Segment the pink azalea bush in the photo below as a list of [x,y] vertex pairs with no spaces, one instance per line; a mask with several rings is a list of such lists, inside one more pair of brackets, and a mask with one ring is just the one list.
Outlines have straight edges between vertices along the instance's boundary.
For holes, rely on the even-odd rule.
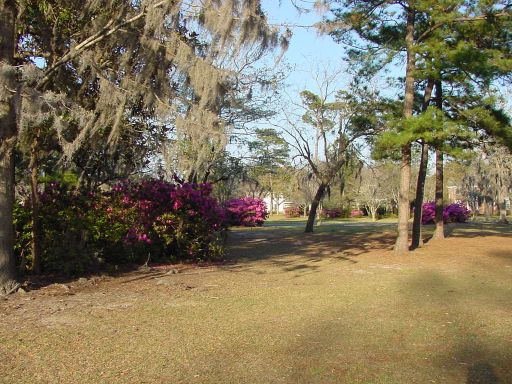
[[[451,223],[456,222],[460,223],[465,222],[470,218],[471,212],[467,208],[460,204],[456,203],[452,203],[443,207],[443,221],[446,223]],[[435,223],[435,202],[428,202],[423,204],[422,220],[422,224],[431,224]]]
[[239,226],[247,226],[251,227],[258,226],[262,226],[268,215],[266,205],[262,199],[249,197],[243,197],[229,200],[224,204],[228,221],[230,225]]
[[[123,240],[125,244],[137,246],[143,244],[150,245],[155,244],[168,255],[172,255],[176,259],[191,259],[210,258],[219,256],[219,249],[216,243],[220,233],[225,227],[225,216],[224,211],[215,198],[211,196],[212,188],[210,184],[181,183],[173,184],[157,180],[145,180],[138,183],[125,182],[115,186],[110,193],[110,201],[120,208],[123,215],[115,218],[118,222],[128,219],[129,228]],[[136,211],[135,221],[130,215],[124,213]]]
[[[43,254],[43,270],[70,273],[81,273],[101,263],[114,264],[146,261],[149,256],[153,260],[192,260],[217,258],[222,256],[222,234],[226,227],[226,217],[224,209],[211,194],[212,188],[210,184],[183,183],[178,180],[174,183],[157,180],[143,180],[136,182],[124,181],[112,187],[111,191],[85,194],[57,183],[48,183],[41,195],[41,221],[44,235],[42,240]],[[31,223],[30,216],[30,201],[16,204],[14,222],[17,234],[16,250],[19,264],[29,264]]]
[[362,217],[364,216],[364,212],[361,210],[352,210],[349,215],[352,218],[357,218]]
[[288,207],[284,208],[284,216],[288,218],[297,218],[302,216],[303,214],[303,209],[297,206],[290,206],[292,207]]
[[321,217],[328,218],[339,218],[343,216],[343,210],[340,208],[333,208],[329,209],[327,208],[323,208],[321,211]]

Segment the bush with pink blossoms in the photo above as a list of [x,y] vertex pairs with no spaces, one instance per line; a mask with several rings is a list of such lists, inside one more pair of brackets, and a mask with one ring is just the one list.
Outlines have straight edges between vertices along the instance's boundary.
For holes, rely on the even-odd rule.
[[229,224],[235,226],[246,226],[251,227],[258,226],[262,226],[268,215],[266,204],[262,199],[249,197],[244,197],[242,198],[232,199],[226,202],[224,205],[226,212],[227,219]]
[[343,217],[344,213],[343,209],[341,208],[330,208],[332,209],[326,208],[322,208],[321,213],[320,213],[322,218],[338,218]]
[[[217,243],[220,241],[220,234],[225,228],[226,221],[224,211],[215,198],[211,196],[212,188],[210,184],[181,183],[174,184],[157,180],[145,180],[137,183],[125,182],[114,186],[109,195],[112,210],[118,208],[117,222],[126,222],[129,228],[123,239],[124,245],[136,248],[145,248],[152,251],[153,255],[175,260],[217,258],[222,253]],[[128,212],[136,212],[135,216],[124,214]]]
[[[158,260],[165,261],[214,259],[222,256],[223,232],[226,228],[225,211],[211,194],[211,185],[178,182],[172,183],[156,180],[144,180],[137,182],[124,181],[114,186],[109,192],[86,193],[55,183],[48,183],[41,195],[41,221],[44,235],[41,241],[43,252],[42,265],[43,271],[70,274],[79,274],[98,267],[101,263],[112,264],[143,262],[150,256],[152,261]],[[30,202],[16,204],[14,222],[17,234],[16,251],[19,265],[30,264]]]
[[[465,207],[461,204],[453,203],[448,205],[444,206],[443,211],[443,221],[446,223],[455,223],[453,222],[461,223],[465,222],[470,218],[471,212]],[[422,224],[435,224],[435,202],[428,202],[423,204],[422,220]]]
[[354,218],[359,218],[364,216],[364,212],[362,210],[358,209],[356,210],[352,210],[349,215],[349,217]]
[[295,206],[292,206],[284,208],[284,216],[287,218],[298,218],[302,216],[303,214],[303,210],[301,207]]

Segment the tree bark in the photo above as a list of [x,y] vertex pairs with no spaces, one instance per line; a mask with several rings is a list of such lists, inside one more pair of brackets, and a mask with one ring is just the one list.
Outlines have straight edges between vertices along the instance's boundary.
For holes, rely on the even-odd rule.
[[500,219],[499,217],[498,223],[503,224],[507,224],[509,223],[507,219],[507,213],[506,206],[506,202],[504,198],[501,198],[499,203],[499,207]]
[[311,204],[308,218],[305,230],[305,233],[312,233],[316,216],[316,213],[319,205],[325,193],[327,186],[326,184],[322,183],[321,183],[318,188],[314,198]]
[[31,242],[32,262],[32,266],[31,268],[33,273],[38,274],[41,272],[41,245],[42,233],[41,222],[39,217],[40,211],[40,201],[38,191],[38,178],[39,174],[38,169],[38,150],[40,143],[40,138],[41,130],[39,126],[36,130],[31,146],[30,159],[30,163],[29,165],[31,176],[30,175],[32,219],[32,237]]
[[424,189],[426,178],[428,161],[428,157],[429,145],[422,140],[421,147],[421,157],[419,167],[417,183],[416,194],[414,205],[414,213],[412,233],[412,238],[411,249],[415,249],[421,246],[423,243],[421,236],[422,214],[423,203],[424,195]]
[[[443,214],[444,206],[444,156],[439,147],[436,151],[436,174],[435,197],[435,229],[433,237],[434,240],[440,240],[445,239]],[[436,82],[436,105],[439,110],[443,110],[443,99],[442,84],[440,80]]]
[[[410,214],[409,201],[409,195],[411,172],[411,144],[409,143],[402,147],[401,154],[400,181],[400,185],[398,207],[399,212],[398,217],[398,234],[394,248],[396,252],[401,253],[409,251],[409,238],[408,223]],[[407,12],[406,41],[407,56],[404,105],[403,116],[405,120],[409,118],[413,115],[415,68],[414,36],[415,22],[415,11],[413,7],[409,7]]]
[[508,175],[503,163],[503,158],[499,154],[498,160],[496,164],[497,170],[497,195],[499,214],[499,218],[498,223],[503,224],[508,224],[507,216],[506,203],[506,197],[508,193],[508,186],[505,180],[504,180]]
[[498,200],[499,218],[498,223],[501,224],[507,224],[509,223],[507,219],[506,201],[506,197],[508,189],[507,185],[502,181],[504,180],[500,180],[500,184],[498,187]]
[[436,168],[435,203],[435,229],[433,237],[434,241],[435,240],[445,239],[444,228],[443,212],[444,206],[444,202],[443,204],[444,196],[444,155],[440,150],[436,150]]
[[[417,248],[423,244],[421,233],[422,220],[422,212],[424,196],[424,190],[428,164],[428,159],[429,145],[423,140],[421,144],[421,156],[417,181],[416,195],[415,199],[412,235],[412,241],[411,248],[413,249]],[[425,112],[429,105],[434,85],[434,81],[430,79],[429,80],[425,89],[422,111]]]
[[16,6],[13,0],[0,0],[0,292],[10,285],[16,280],[15,260],[13,251],[14,241],[13,215],[14,193],[14,151],[17,135],[17,126],[15,106],[15,101],[17,90],[17,72],[14,66]]
[[370,210],[371,217],[373,222],[376,222],[377,220],[377,209],[379,208],[373,208],[368,210]]

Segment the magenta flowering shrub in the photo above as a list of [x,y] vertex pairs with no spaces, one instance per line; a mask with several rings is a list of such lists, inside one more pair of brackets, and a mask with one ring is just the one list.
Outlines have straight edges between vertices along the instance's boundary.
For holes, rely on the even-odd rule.
[[262,226],[268,215],[266,204],[262,199],[249,197],[244,197],[242,198],[232,199],[226,202],[224,205],[228,222],[230,225],[239,226],[247,226],[251,227],[256,226]]
[[364,216],[364,212],[361,210],[352,210],[349,215],[349,217],[354,218],[359,218]]
[[326,208],[323,208],[321,211],[321,217],[326,218],[339,218],[343,216],[343,210],[340,208],[334,208],[330,209]]
[[[222,234],[226,227],[226,218],[224,209],[211,194],[213,188],[208,184],[178,183],[174,184],[157,180],[145,180],[137,182],[124,181],[114,186],[108,192],[88,194],[54,183],[49,183],[41,194],[41,219],[44,235],[42,240],[43,254],[43,270],[69,273],[81,273],[96,266],[100,263],[116,264],[146,261],[150,256],[151,260],[193,260],[222,257]],[[17,235],[17,253],[20,264],[31,262],[28,258],[30,241],[30,202],[17,205],[15,220]]]
[[144,246],[158,255],[168,257],[175,260],[212,258],[219,257],[222,252],[217,243],[220,239],[220,232],[225,229],[225,216],[224,211],[215,198],[211,196],[212,188],[210,184],[181,183],[175,184],[157,180],[146,180],[136,183],[124,182],[113,187],[107,198],[108,205],[104,210],[107,215],[112,215],[111,222],[124,223],[128,228],[122,240],[125,245],[137,248]]
[[[460,204],[456,203],[452,203],[443,207],[443,221],[446,223],[451,223],[456,222],[460,223],[465,222],[470,218],[471,212],[467,208]],[[422,224],[431,224],[435,223],[435,202],[428,202],[423,204],[422,220]]]
[[443,219],[446,214],[446,222],[456,222],[460,223],[465,222],[469,219],[471,215],[471,211],[462,205],[463,204],[454,203],[444,207],[443,214]]
[[303,214],[303,210],[301,207],[295,206],[292,206],[284,208],[284,216],[288,218],[298,218],[302,216]]

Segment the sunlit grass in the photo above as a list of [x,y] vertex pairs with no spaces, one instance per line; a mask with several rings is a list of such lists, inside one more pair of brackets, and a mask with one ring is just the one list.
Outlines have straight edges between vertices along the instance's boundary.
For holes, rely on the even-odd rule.
[[276,226],[259,229],[235,229],[229,241],[230,263],[212,267],[192,269],[169,275],[159,272],[141,273],[110,279],[102,283],[84,287],[71,282],[69,291],[56,287],[16,296],[0,305],[0,383],[9,383],[327,383],[501,383],[512,383],[512,227],[483,224],[451,225],[451,238],[442,243],[430,244],[408,255],[397,256],[391,250],[395,229],[393,224],[380,227],[368,222],[361,226],[330,224],[320,226],[314,235],[304,235],[297,229]]

